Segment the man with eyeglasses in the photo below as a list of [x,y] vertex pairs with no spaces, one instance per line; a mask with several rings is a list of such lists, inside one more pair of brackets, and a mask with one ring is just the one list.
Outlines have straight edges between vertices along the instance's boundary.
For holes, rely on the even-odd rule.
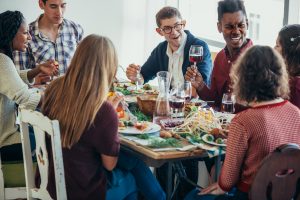
[[[184,29],[186,21],[182,19],[180,12],[175,7],[163,7],[156,15],[156,21],[158,28],[156,28],[156,32],[161,36],[165,37],[165,41],[160,43],[152,52],[148,59],[140,69],[140,66],[135,64],[130,64],[126,71],[126,75],[131,81],[135,81],[138,71],[141,70],[141,74],[145,82],[155,78],[158,71],[169,71],[172,75],[172,87],[184,82],[184,75],[188,67],[194,64],[189,61],[189,50],[191,45],[199,45],[203,46],[204,55],[203,56],[203,61],[197,64],[197,68],[208,85],[212,66],[210,52],[208,46],[205,42],[195,37],[188,31]],[[198,162],[195,160],[187,160],[182,162],[187,174],[188,178],[197,184],[198,176]],[[167,166],[165,165],[157,169],[157,177],[160,182],[162,187],[165,189],[167,188],[166,178],[167,174]],[[194,187],[185,181],[180,183],[178,190],[178,199],[182,199]]]
[[[191,68],[188,68],[185,78],[188,80],[192,79],[196,80],[192,82],[192,86],[196,89],[198,94],[201,99],[208,101],[215,101],[214,106],[218,109],[220,109],[223,95],[224,93],[231,92],[231,81],[229,76],[231,67],[236,61],[241,54],[247,49],[253,45],[252,41],[247,38],[248,21],[245,7],[243,1],[239,0],[223,0],[218,2],[218,24],[217,22],[218,31],[223,34],[223,37],[226,43],[225,48],[220,51],[216,56],[214,62],[214,66],[211,78],[211,85],[210,87],[206,84],[205,79],[202,74]],[[244,107],[236,104],[235,107],[235,111],[238,112],[244,109]]]
[[126,71],[127,78],[134,82],[140,69],[144,82],[146,82],[156,77],[156,73],[159,71],[169,71],[172,75],[172,86],[176,86],[176,85],[184,82],[184,75],[188,66],[194,64],[189,61],[189,50],[191,45],[199,45],[203,46],[204,53],[203,57],[203,61],[198,63],[197,66],[198,70],[204,79],[207,85],[209,82],[212,66],[209,48],[205,42],[195,37],[188,31],[184,29],[186,21],[182,19],[180,12],[175,7],[163,7],[156,15],[156,21],[158,28],[156,28],[156,32],[161,36],[165,37],[165,41],[160,43],[152,52],[149,58],[141,67],[135,64],[130,64]]
[[[78,44],[81,40],[83,36],[83,28],[78,24],[72,21],[65,19],[64,16],[67,4],[67,0],[39,0],[39,6],[45,12],[37,18],[37,20],[29,24],[29,32],[32,38],[29,42],[28,47],[26,52],[16,52],[14,55],[15,66],[21,70],[33,68],[37,65],[45,62],[49,62],[58,65],[60,74],[65,73]],[[36,83],[42,83],[50,81],[50,77],[43,75],[36,78]]]

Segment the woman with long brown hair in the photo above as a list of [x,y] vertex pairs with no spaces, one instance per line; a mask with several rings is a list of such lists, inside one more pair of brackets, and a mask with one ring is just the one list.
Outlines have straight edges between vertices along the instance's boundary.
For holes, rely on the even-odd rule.
[[[108,38],[96,35],[88,35],[79,45],[76,51],[66,74],[52,82],[45,92],[45,96],[44,103],[42,107],[43,113],[52,119],[57,119],[60,125],[67,193],[68,199],[114,199],[116,194],[118,199],[136,199],[136,185],[142,186],[143,182],[147,182],[151,186],[158,185],[149,169],[143,162],[137,159],[128,167],[118,163],[118,169],[125,171],[124,175],[128,174],[135,176],[133,181],[129,182],[117,180],[119,190],[112,187],[107,189],[107,179],[105,174],[105,170],[112,171],[117,164],[120,146],[118,135],[118,119],[115,108],[119,101],[117,100],[113,103],[107,102],[107,95],[114,78],[118,64],[116,51],[112,43]],[[50,171],[48,188],[49,192],[54,199],[55,197],[55,182],[51,175],[55,172]],[[134,158],[127,157],[127,162]],[[147,190],[147,185],[142,189]],[[114,190],[113,194],[108,191]]]

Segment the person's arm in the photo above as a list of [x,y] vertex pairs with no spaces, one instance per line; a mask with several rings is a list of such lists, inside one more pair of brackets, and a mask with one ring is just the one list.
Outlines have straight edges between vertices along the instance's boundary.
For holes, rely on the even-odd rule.
[[117,163],[118,159],[118,157],[109,156],[101,154],[102,163],[105,169],[109,171],[112,171],[115,167]]
[[30,80],[34,78],[39,74],[42,73],[48,76],[55,75],[58,73],[58,66],[55,62],[54,60],[50,60],[46,62],[38,65],[34,68],[32,69],[27,72],[27,76],[28,80]]
[[[165,52],[161,53],[161,45],[163,44],[159,44],[151,53],[151,54],[147,60],[143,65],[141,68],[141,73],[143,77],[144,81],[144,83],[146,83],[150,80],[154,79],[155,78],[158,71],[160,71],[160,63],[158,62],[164,62],[165,54],[166,54]],[[166,70],[164,71],[168,71],[168,66],[166,66]]]
[[197,64],[197,68],[201,75],[205,84],[208,86],[210,85],[210,81],[212,69],[212,64],[210,51],[208,45],[204,42],[199,43],[203,46],[203,58],[202,62],[198,62]]
[[0,83],[0,93],[3,94],[13,101],[20,105],[22,105],[26,107],[24,108],[31,109],[35,109],[39,103],[41,98],[41,95],[37,93],[30,92],[27,85],[26,85],[20,77],[12,61],[8,57],[0,56],[0,76],[1,74]]
[[233,119],[232,123],[230,125],[229,129],[229,133],[227,141],[226,153],[224,162],[219,179],[218,183],[221,189],[225,191],[229,191],[239,182],[243,168],[244,161],[247,151],[249,144],[248,145],[249,139],[249,135],[244,125],[237,121],[238,120]]
[[118,159],[120,144],[118,134],[118,119],[117,114],[115,110],[111,104],[105,101],[100,109],[99,113],[97,115],[93,125],[95,130],[100,130],[94,132],[90,137],[93,146],[100,155],[100,159],[102,160],[102,163],[105,168],[110,171],[115,167]]

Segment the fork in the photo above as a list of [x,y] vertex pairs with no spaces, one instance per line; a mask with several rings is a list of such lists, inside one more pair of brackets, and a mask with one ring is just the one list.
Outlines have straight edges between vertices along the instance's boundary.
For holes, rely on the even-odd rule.
[[132,114],[133,113],[129,110],[128,105],[125,101],[121,101],[121,103],[126,112],[129,114],[130,120],[131,121],[134,123],[137,123],[138,121],[136,116]]

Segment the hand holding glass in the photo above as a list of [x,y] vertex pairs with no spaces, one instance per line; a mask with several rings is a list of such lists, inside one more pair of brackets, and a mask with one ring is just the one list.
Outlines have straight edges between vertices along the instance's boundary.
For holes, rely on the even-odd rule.
[[138,90],[142,88],[143,83],[143,79],[141,73],[140,74],[141,69],[140,66],[138,70],[137,68],[137,73],[135,79],[136,90]]
[[[189,58],[190,62],[194,63],[193,64],[192,68],[193,70],[197,69],[197,63],[202,62],[203,58],[203,47],[199,45],[191,45],[189,52]],[[190,81],[194,81],[195,79],[195,77],[194,77],[190,79],[192,80]]]

